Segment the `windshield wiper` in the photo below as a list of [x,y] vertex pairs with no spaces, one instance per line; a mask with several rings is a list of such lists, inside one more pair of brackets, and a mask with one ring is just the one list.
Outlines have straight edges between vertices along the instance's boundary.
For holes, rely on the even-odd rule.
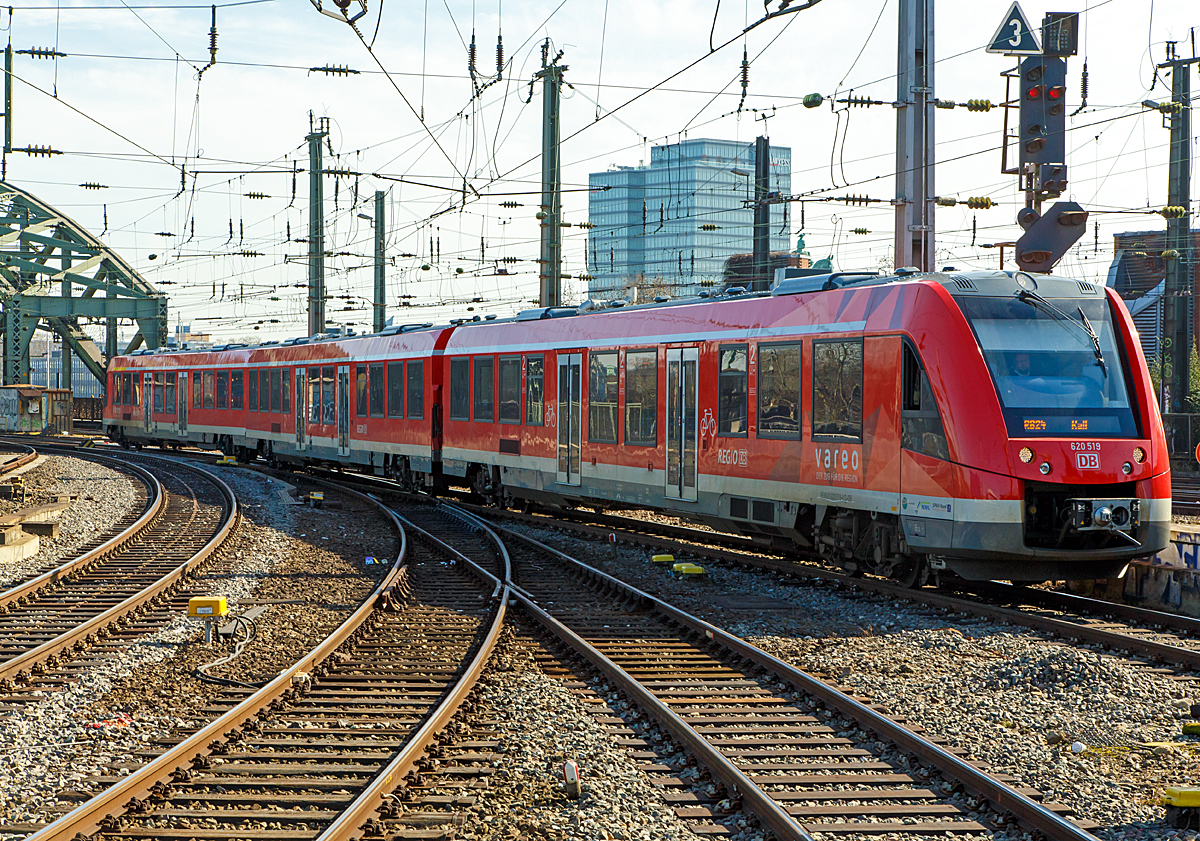
[[1097,364],[1101,367],[1105,377],[1107,377],[1107,368],[1105,363],[1098,336],[1081,307],[1078,310],[1082,323],[1092,341],[1094,354],[1097,360]]
[[1104,377],[1108,376],[1107,368],[1101,348],[1099,338],[1082,308],[1077,308],[1082,321],[1078,321],[1068,313],[1035,292],[1021,290],[1016,297],[1020,300],[1033,306],[1039,305],[1051,314],[1083,331],[1090,340],[1097,365],[1101,367]]

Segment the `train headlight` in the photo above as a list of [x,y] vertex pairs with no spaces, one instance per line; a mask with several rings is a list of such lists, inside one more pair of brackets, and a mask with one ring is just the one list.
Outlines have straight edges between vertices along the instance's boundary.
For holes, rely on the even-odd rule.
[[1125,462],[1122,466],[1122,470],[1123,474],[1127,475],[1131,474],[1132,470],[1132,466],[1129,462]]
[[1048,461],[1042,463],[1039,468],[1040,472],[1044,475],[1048,475],[1051,471],[1051,465]]
[[1023,447],[1019,452],[1019,457],[1022,462],[1028,464],[1033,460],[1034,454],[1033,450],[1028,447]]
[[1145,451],[1140,447],[1136,447],[1133,452],[1133,457],[1134,461],[1140,464],[1144,462],[1146,457]]

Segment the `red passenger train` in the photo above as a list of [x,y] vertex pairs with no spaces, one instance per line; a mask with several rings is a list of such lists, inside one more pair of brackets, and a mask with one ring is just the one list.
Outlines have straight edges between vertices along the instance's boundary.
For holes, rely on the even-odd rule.
[[286,464],[339,464],[395,478],[414,490],[467,484],[492,502],[654,508],[823,557],[842,567],[920,584],[948,570],[966,579],[1037,580],[1118,577],[1130,560],[1165,548],[1171,519],[1168,454],[1150,379],[1130,316],[1113,290],[1070,279],[1017,272],[901,273],[895,275],[839,274],[779,280],[769,293],[737,293],[629,306],[534,309],[513,318],[391,328],[378,335],[344,338],[320,337],[198,351],[145,351],[111,360],[105,422],[108,436],[127,445],[189,443]]

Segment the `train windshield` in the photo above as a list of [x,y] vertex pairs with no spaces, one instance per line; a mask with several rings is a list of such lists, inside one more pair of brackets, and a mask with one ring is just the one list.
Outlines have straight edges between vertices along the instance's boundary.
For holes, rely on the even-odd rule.
[[991,298],[961,296],[956,299],[971,324],[993,378],[1011,437],[1137,437],[1138,429],[1129,400],[1124,356],[1119,350],[1108,304],[1106,300],[1044,299],[1038,296]]

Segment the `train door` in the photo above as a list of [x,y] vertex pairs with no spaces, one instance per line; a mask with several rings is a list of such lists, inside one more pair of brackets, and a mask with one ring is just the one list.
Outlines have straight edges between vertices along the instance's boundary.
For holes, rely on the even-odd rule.
[[558,451],[557,482],[563,484],[580,486],[581,430],[581,374],[582,354],[570,354],[558,355],[558,409],[557,413]]
[[338,437],[338,455],[348,456],[350,452],[349,435],[350,426],[349,422],[350,390],[350,366],[338,366],[338,415],[337,419]]
[[179,435],[187,436],[187,414],[190,403],[188,384],[188,372],[179,372],[177,420]]
[[307,402],[306,375],[306,368],[296,368],[294,372],[295,384],[295,424],[296,446],[298,451],[306,450],[306,423],[307,413],[306,406]]
[[697,501],[697,384],[698,348],[673,348],[667,350],[666,360],[667,368],[667,428],[666,494],[668,498],[690,501]]
[[152,428],[152,411],[151,413],[153,391],[152,376],[152,372],[143,372],[142,388],[143,396],[142,402],[143,408],[143,427],[146,432],[150,432]]

